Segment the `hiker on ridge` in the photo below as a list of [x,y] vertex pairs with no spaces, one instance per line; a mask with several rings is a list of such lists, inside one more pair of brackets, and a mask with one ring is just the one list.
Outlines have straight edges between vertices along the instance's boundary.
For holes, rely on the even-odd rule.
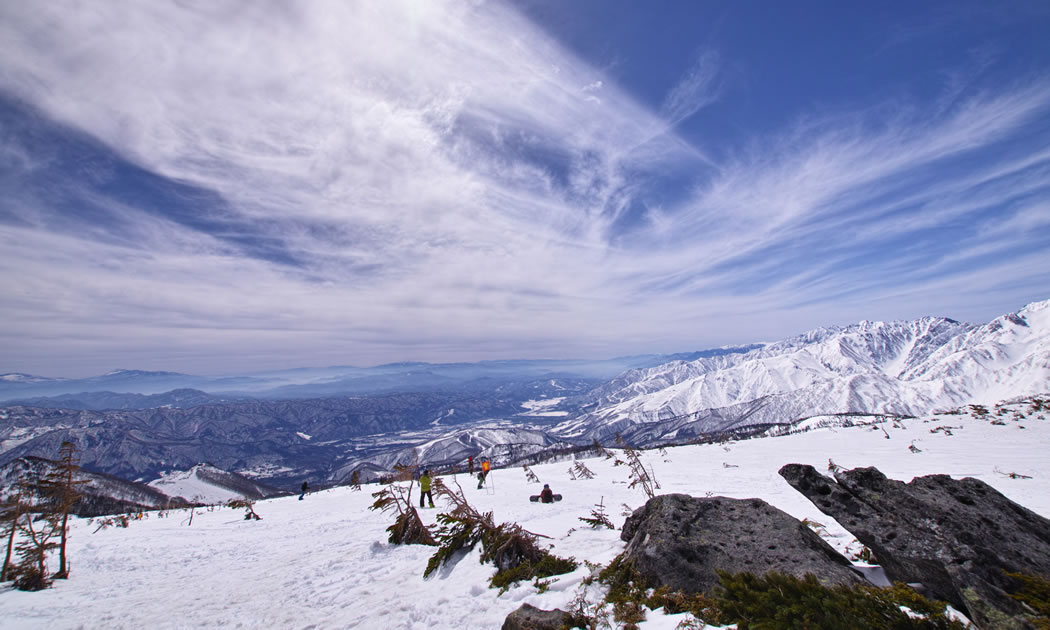
[[303,500],[306,493],[308,492],[309,488],[308,484],[305,480],[301,487],[301,493],[299,497],[299,500]]

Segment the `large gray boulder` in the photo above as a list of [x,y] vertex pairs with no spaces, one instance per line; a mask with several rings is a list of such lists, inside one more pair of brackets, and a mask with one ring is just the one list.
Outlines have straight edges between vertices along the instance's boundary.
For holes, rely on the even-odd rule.
[[652,586],[664,586],[688,593],[711,593],[718,582],[717,570],[763,574],[772,571],[799,576],[812,573],[825,585],[865,583],[864,578],[851,567],[850,563],[803,523],[760,499],[697,498],[682,494],[656,496],[626,519],[620,538],[627,542],[624,556]]
[[929,596],[945,601],[962,610],[981,628],[1031,628],[1022,605],[1006,594],[1018,588],[1003,571],[1050,575],[1050,521],[1011,501],[983,481],[970,478],[955,480],[946,475],[921,476],[908,483],[892,480],[874,468],[861,468],[836,473],[834,481],[807,465],[788,464],[779,473],[795,488],[872,550],[890,580],[923,584]]
[[572,615],[559,609],[549,611],[540,609],[524,603],[521,607],[509,614],[502,626],[502,630],[563,630],[567,628],[584,627],[575,625]]

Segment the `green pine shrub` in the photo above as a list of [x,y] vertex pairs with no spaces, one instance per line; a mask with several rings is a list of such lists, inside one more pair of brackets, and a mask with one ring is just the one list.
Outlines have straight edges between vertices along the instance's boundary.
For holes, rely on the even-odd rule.
[[492,562],[498,569],[489,584],[503,592],[519,581],[534,580],[538,590],[545,590],[549,583],[539,579],[571,572],[578,566],[574,558],[560,558],[537,546],[537,535],[529,532],[516,523],[495,524],[492,512],[480,513],[466,501],[461,489],[457,492],[442,484],[436,484],[436,494],[445,498],[452,508],[450,512],[437,515],[438,527],[435,537],[438,549],[430,559],[424,572],[425,578],[463,552],[481,544],[481,562]]
[[[720,571],[717,592],[711,596],[670,590],[667,586],[654,588],[622,554],[598,573],[597,580],[609,588],[603,602],[611,607],[614,619],[625,627],[645,620],[645,609],[663,608],[669,614],[688,612],[703,623],[714,625],[738,624],[739,630],[782,630],[819,628],[825,630],[965,630],[962,624],[946,617],[946,604],[929,600],[901,582],[886,588],[862,585],[825,587],[811,574],[803,578],[772,572],[760,577],[750,573],[733,574]],[[905,607],[919,617],[909,615],[900,608]]]
[[1036,612],[1039,616],[1032,620],[1034,626],[1040,630],[1050,630],[1050,580],[1045,577],[1019,573],[1005,572],[1007,576],[1017,581],[1020,585],[1016,593],[1011,593],[1010,597],[1023,603]]
[[[821,585],[815,576],[808,574],[803,578],[772,572],[760,577],[750,573],[731,574],[719,571],[720,591],[715,600],[724,619],[737,623],[739,630],[782,630],[818,628],[826,630],[933,630],[964,629],[962,623],[947,618],[945,604],[932,601],[900,583],[888,588],[861,585],[828,587]],[[915,617],[902,610],[903,606],[924,617]]]

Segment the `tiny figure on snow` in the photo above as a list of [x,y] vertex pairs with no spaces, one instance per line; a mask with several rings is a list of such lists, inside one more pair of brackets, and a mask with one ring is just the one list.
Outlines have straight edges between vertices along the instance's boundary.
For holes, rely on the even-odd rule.
[[307,482],[305,481],[304,481],[301,487],[301,493],[298,499],[300,500],[300,501],[304,499],[305,494],[309,491],[309,487]]
[[473,476],[474,472],[474,460],[473,456],[469,456],[468,459],[468,471],[471,476]]
[[434,508],[435,506],[433,500],[431,487],[432,481],[429,469],[425,469],[419,480],[421,493],[420,496],[420,508],[424,508],[424,496],[429,500],[429,507]]
[[540,494],[540,501],[543,503],[554,503],[554,492],[550,489],[549,484],[544,484],[543,489]]
[[481,465],[481,471],[478,476],[478,480],[479,479],[477,488],[480,490],[483,486],[488,474],[490,470],[490,463],[488,460],[484,460]]

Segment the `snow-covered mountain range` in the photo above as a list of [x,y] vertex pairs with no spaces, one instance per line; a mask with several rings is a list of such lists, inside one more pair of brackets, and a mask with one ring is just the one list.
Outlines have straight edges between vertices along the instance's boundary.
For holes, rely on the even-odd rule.
[[1016,313],[1004,315],[983,326],[930,317],[902,322],[864,322],[844,327],[822,328],[745,353],[673,362],[655,367],[628,371],[592,392],[594,409],[555,427],[552,432],[565,438],[606,439],[618,433],[634,444],[675,441],[743,426],[793,422],[806,417],[835,413],[880,413],[912,416],[973,402],[986,402],[1050,390],[1050,300],[1030,304]]
[[[343,483],[359,470],[365,480],[385,475],[397,463],[414,462],[439,468],[462,467],[468,457],[488,457],[500,465],[526,461],[543,454],[585,448],[595,439],[609,446],[619,434],[628,444],[641,447],[684,443],[760,432],[775,424],[778,432],[798,426],[808,418],[853,414],[915,416],[973,403],[986,403],[1050,392],[1050,302],[1044,300],[980,326],[932,317],[906,322],[865,322],[843,327],[820,328],[777,343],[677,355],[674,360],[627,371],[607,382],[565,378],[542,372],[542,361],[507,367],[518,377],[522,369],[537,372],[520,381],[477,376],[478,365],[446,366],[448,375],[465,370],[453,392],[428,392],[274,401],[249,401],[213,398],[201,392],[175,392],[132,399],[103,395],[74,397],[87,408],[99,402],[129,409],[100,411],[53,408],[65,400],[0,407],[0,465],[21,457],[54,457],[62,441],[75,441],[86,468],[143,482],[169,471],[185,471],[203,462],[290,490],[302,482]],[[152,401],[165,403],[161,407],[144,409]]]

